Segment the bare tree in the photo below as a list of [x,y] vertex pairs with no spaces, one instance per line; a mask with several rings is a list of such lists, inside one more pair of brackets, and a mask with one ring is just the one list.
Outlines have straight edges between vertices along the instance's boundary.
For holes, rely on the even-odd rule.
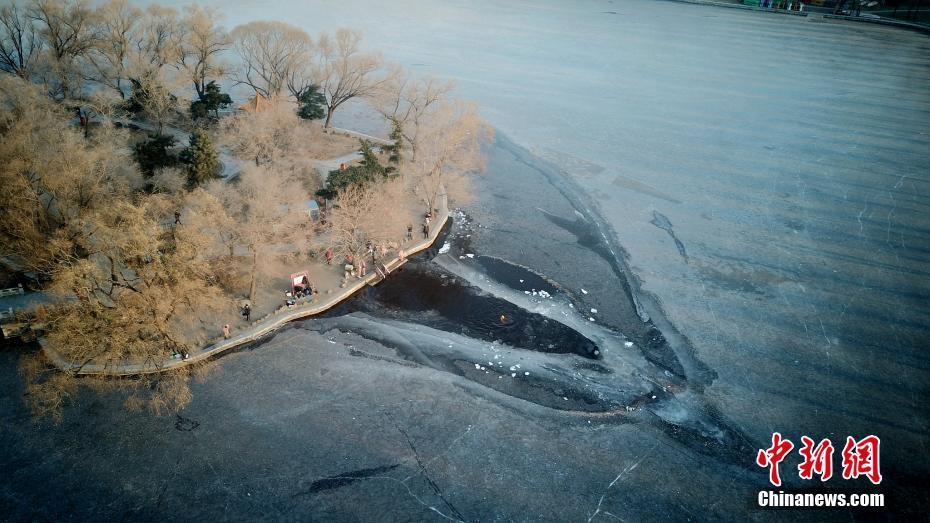
[[180,55],[180,65],[194,85],[198,97],[202,99],[205,94],[206,86],[210,78],[218,78],[225,74],[225,67],[220,61],[219,55],[230,47],[231,43],[228,36],[224,30],[216,25],[221,16],[217,10],[210,8],[203,8],[194,4],[187,8],[183,20],[183,30],[182,51]]
[[125,100],[126,93],[124,82],[128,76],[127,70],[130,66],[134,55],[138,50],[142,31],[140,27],[143,11],[130,5],[127,0],[111,0],[97,9],[98,23],[98,41],[89,54],[89,58],[97,73],[97,81],[115,90]]
[[63,97],[70,97],[82,78],[78,59],[84,57],[96,44],[98,35],[95,26],[95,12],[86,0],[34,0],[29,9],[29,15],[37,24],[48,51],[48,66],[51,77],[46,79],[50,92]]
[[[84,234],[77,239],[85,256],[62,257],[56,269],[52,290],[64,298],[48,311],[45,343],[68,361],[78,364],[92,362],[105,365],[142,363],[157,367],[167,360],[172,351],[188,351],[199,342],[196,333],[202,321],[221,312],[232,313],[232,302],[211,282],[213,270],[201,252],[210,241],[201,230],[186,224],[172,225],[169,211],[175,204],[157,195],[136,201],[118,200],[88,215]],[[186,379],[141,378],[145,386],[136,389],[154,410],[182,408],[191,398]],[[35,390],[60,387],[61,383],[44,381],[42,376],[27,376]],[[53,391],[37,395],[37,400],[59,397]],[[56,405],[33,405],[40,411]]]
[[113,199],[126,197],[135,168],[126,148],[126,138],[115,130],[103,127],[87,140],[66,122],[68,118],[61,108],[35,87],[16,77],[4,75],[0,77],[0,216],[0,262],[48,276],[58,257],[75,250],[74,238],[81,233],[86,216]]
[[288,255],[301,250],[309,235],[309,220],[303,210],[305,202],[310,199],[297,180],[263,166],[247,166],[234,184],[212,183],[207,189],[220,200],[228,211],[234,223],[234,238],[237,243],[247,248],[249,255],[248,266],[249,284],[248,295],[254,306],[258,296],[257,292],[266,262],[275,255]]
[[[274,97],[290,87],[297,88],[302,84],[300,80],[312,58],[313,43],[309,35],[301,29],[286,23],[269,21],[256,21],[235,27],[231,33],[235,49],[239,56],[241,63],[235,74],[236,84],[244,84],[253,88],[255,92],[269,98]],[[293,96],[300,94],[292,91]]]
[[153,5],[144,11],[129,4],[128,0],[111,0],[96,10],[96,42],[86,55],[96,71],[95,80],[115,90],[121,97],[125,99],[127,82],[133,81],[149,85],[158,78],[172,75],[161,70],[180,62],[183,51],[181,43],[183,34],[181,23],[176,10]]
[[375,106],[384,118],[399,131],[403,142],[399,146],[409,149],[412,156],[411,161],[415,161],[418,147],[423,135],[421,130],[443,101],[448,100],[454,88],[454,84],[433,77],[417,78],[398,70],[391,77],[378,92],[375,98]]
[[164,68],[158,69],[144,70],[138,74],[134,74],[131,80],[133,87],[133,101],[147,118],[156,124],[157,133],[162,135],[165,123],[168,123],[178,106],[178,99],[173,93],[180,84],[180,80],[175,71]]
[[140,69],[157,70],[167,65],[177,63],[180,59],[182,52],[183,31],[178,11],[173,8],[152,4],[146,10],[143,22],[141,23],[142,33],[136,43],[136,68]]
[[235,155],[256,165],[275,164],[275,169],[280,172],[300,172],[310,167],[310,157],[305,153],[313,140],[310,129],[296,115],[293,104],[281,99],[274,99],[262,111],[238,114],[225,120],[221,135],[221,141],[231,148]]
[[389,180],[371,184],[349,186],[341,191],[327,214],[327,244],[333,248],[336,255],[341,256],[351,255],[357,257],[363,254],[367,243],[383,244],[400,243],[405,233],[405,225],[411,217],[404,204],[406,200],[402,180]]
[[327,99],[327,112],[324,127],[330,129],[335,111],[346,102],[355,98],[373,97],[391,78],[390,72],[384,71],[384,63],[380,55],[373,53],[362,53],[358,47],[362,36],[358,31],[342,28],[337,30],[333,39],[324,33],[318,40],[320,69],[316,73],[319,77],[318,83]]
[[0,8],[0,69],[29,80],[39,60],[44,43],[39,34],[33,19],[28,16],[27,10],[18,3],[14,2]]
[[467,188],[467,175],[483,170],[485,158],[481,150],[482,145],[493,137],[493,128],[482,119],[475,104],[454,100],[441,104],[422,125],[421,133],[425,139],[419,140],[417,158],[400,169],[408,175],[415,192],[429,209],[434,209],[439,195],[444,187],[451,197],[467,198],[468,193],[460,189]]

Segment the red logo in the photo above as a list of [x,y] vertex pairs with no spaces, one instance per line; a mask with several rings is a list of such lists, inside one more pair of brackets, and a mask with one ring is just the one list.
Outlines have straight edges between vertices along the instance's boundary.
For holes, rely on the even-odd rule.
[[814,448],[814,440],[806,436],[801,437],[803,445],[799,452],[804,457],[804,461],[798,466],[799,476],[803,479],[812,479],[814,472],[820,476],[821,481],[827,481],[832,477],[833,471],[832,461],[834,449],[832,443],[826,437]]
[[873,484],[879,484],[882,479],[879,466],[879,453],[880,441],[878,437],[871,435],[856,442],[853,437],[848,436],[842,454],[842,461],[843,469],[842,474],[844,479],[854,479],[862,475],[866,476]]
[[[842,477],[848,480],[864,476],[877,486],[883,479],[880,470],[880,440],[877,436],[869,435],[857,441],[849,435],[842,451]],[[834,447],[831,441],[825,438],[815,445],[815,441],[806,435],[801,437],[802,447],[798,450],[803,460],[797,467],[800,479],[812,480],[815,474],[819,476],[821,481],[828,481],[833,475],[833,461]],[[759,450],[756,457],[756,465],[769,469],[769,481],[776,487],[781,486],[781,478],[779,472],[779,465],[795,447],[793,442],[783,437],[779,432],[772,433],[772,445],[768,448]]]
[[760,449],[757,455],[756,462],[760,467],[769,467],[769,478],[771,483],[775,486],[781,486],[781,481],[778,468],[780,463],[794,447],[793,443],[786,439],[782,439],[781,433],[775,432],[772,436],[772,446],[768,449]]

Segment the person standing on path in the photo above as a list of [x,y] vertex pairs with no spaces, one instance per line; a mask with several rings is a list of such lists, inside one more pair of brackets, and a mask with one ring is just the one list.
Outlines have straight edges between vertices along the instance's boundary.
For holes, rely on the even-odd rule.
[[243,314],[247,322],[250,322],[251,308],[250,304],[246,303],[244,307]]
[[224,324],[223,329],[224,339],[228,339],[230,335],[230,328],[229,324]]
[[174,225],[180,225],[181,223],[181,219],[180,221],[181,215],[180,211],[175,211],[174,215],[175,219]]
[[328,265],[332,265],[332,261],[334,256],[332,247],[328,247],[326,251],[325,250],[325,255],[326,261]]
[[[367,272],[367,263],[364,258],[363,258],[360,263],[360,274],[359,278],[362,278],[366,276]],[[374,263],[374,255],[372,253],[373,262],[371,263]]]
[[428,239],[429,238],[430,230],[428,221],[423,224],[423,231],[424,239]]
[[407,229],[406,241],[412,241],[413,239],[413,228],[412,224],[408,224]]

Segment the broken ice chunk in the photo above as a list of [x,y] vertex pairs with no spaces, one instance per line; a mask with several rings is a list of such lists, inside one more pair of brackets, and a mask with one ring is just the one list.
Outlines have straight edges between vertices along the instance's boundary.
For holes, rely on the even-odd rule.
[[451,246],[449,242],[445,242],[440,248],[437,253],[442,254],[450,252]]
[[584,294],[588,294],[588,291],[582,288],[581,287],[581,292]]
[[630,348],[633,347],[634,343],[630,341],[626,341],[624,344],[624,345],[626,348]]
[[598,312],[596,308],[592,308],[590,309],[591,313],[596,314]]

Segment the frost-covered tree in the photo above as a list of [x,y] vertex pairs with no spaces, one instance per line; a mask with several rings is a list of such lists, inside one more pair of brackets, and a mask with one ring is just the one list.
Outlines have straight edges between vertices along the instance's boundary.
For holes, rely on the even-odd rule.
[[195,5],[186,8],[184,17],[181,21],[182,34],[181,43],[181,51],[179,55],[179,63],[188,78],[193,84],[199,100],[205,100],[209,91],[209,87],[213,82],[210,78],[218,78],[226,74],[226,68],[220,59],[221,54],[231,46],[229,36],[222,28],[217,25],[217,20],[221,18],[221,13],[211,8],[205,8]]
[[319,83],[327,101],[327,111],[324,127],[331,128],[333,115],[337,109],[350,100],[375,96],[381,87],[391,80],[392,72],[384,70],[384,61],[378,53],[363,53],[360,48],[361,33],[341,27],[332,38],[325,34],[321,35],[318,42],[320,67],[318,73]]
[[307,33],[299,28],[283,22],[271,21],[255,21],[235,27],[230,34],[241,63],[233,75],[237,83],[248,85],[256,92],[268,98],[274,97],[288,89],[295,97],[303,89],[306,78],[305,69],[312,59],[313,42]]
[[259,297],[257,291],[265,272],[263,268],[273,255],[300,251],[309,235],[309,225],[304,203],[310,198],[297,179],[265,166],[255,166],[247,165],[233,184],[214,183],[208,187],[208,191],[220,200],[235,224],[232,232],[233,242],[248,249],[249,257],[246,263],[249,283],[248,296],[254,305]]

